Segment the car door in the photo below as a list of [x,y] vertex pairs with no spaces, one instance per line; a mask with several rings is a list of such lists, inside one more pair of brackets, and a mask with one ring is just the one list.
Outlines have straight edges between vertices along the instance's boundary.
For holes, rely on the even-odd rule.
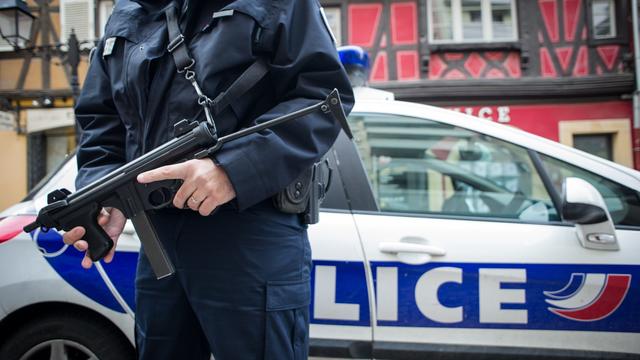
[[[351,114],[350,124],[378,209],[354,210],[354,217],[364,250],[375,300],[372,315],[374,338],[373,358],[400,358],[419,355],[434,355],[446,352],[467,357],[494,355],[518,356],[527,352],[539,356],[582,356],[585,351],[596,351],[604,355],[617,352],[640,353],[639,267],[640,239],[638,227],[622,227],[617,230],[620,251],[604,251],[583,248],[577,240],[574,226],[560,221],[558,195],[545,169],[558,165],[548,155],[543,159],[535,152],[513,143],[461,127],[423,118],[371,112]],[[569,176],[566,170],[559,176]]]

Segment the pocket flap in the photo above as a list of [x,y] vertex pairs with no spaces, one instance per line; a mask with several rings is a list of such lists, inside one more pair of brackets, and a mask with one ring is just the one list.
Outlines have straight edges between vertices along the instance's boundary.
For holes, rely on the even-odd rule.
[[297,308],[310,305],[310,279],[305,280],[285,281],[267,281],[266,311],[276,311]]

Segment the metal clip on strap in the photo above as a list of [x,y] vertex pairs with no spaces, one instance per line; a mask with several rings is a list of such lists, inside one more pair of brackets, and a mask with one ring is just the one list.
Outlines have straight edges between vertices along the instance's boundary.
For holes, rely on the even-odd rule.
[[207,96],[203,92],[196,80],[195,72],[191,70],[187,70],[185,76],[186,79],[190,81],[198,96],[198,100],[197,101],[199,105],[203,107],[207,121],[211,124],[214,124],[212,107],[216,104]]
[[171,53],[180,45],[184,42],[184,36],[181,34],[179,34],[179,36],[170,41],[167,47],[167,50]]
[[212,126],[212,132],[217,133],[216,127],[214,122],[212,110],[213,103],[202,91],[197,81],[195,71],[192,69],[195,64],[195,60],[190,55],[187,48],[184,35],[181,34],[179,26],[176,8],[172,6],[167,9],[165,13],[167,21],[167,26],[170,39],[174,39],[168,43],[167,49],[174,59],[178,73],[184,73],[185,78],[192,84],[198,96],[198,104],[202,106],[208,123]]

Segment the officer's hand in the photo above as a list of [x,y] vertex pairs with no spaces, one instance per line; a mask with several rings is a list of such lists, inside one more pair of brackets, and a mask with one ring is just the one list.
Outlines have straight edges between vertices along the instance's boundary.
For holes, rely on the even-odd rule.
[[175,207],[180,209],[185,208],[185,205],[204,216],[211,214],[215,208],[233,199],[236,195],[232,185],[225,171],[220,167],[214,164],[211,159],[194,159],[182,163],[165,166],[140,174],[137,179],[141,183],[148,183],[162,180],[173,179],[183,179],[183,184],[177,192],[174,198],[173,203]]
[[[117,241],[124,228],[126,222],[126,218],[122,212],[115,208],[103,208],[101,212],[98,216],[98,222],[109,236],[112,240],[114,244],[112,248],[104,258],[105,263],[110,263],[114,257]],[[85,233],[84,227],[78,226],[65,233],[63,236],[64,243],[72,245],[79,251],[85,251],[85,255],[81,263],[82,267],[88,269],[92,266],[92,262],[86,251],[88,248],[88,243],[82,239]]]

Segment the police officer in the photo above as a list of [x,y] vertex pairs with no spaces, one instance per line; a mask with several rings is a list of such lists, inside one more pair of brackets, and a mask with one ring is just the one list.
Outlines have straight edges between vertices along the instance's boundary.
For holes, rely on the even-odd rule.
[[[339,124],[328,115],[314,114],[229,143],[212,157],[164,167],[139,175],[138,181],[145,183],[166,179],[180,179],[184,181],[173,202],[176,208],[154,212],[152,221],[177,270],[174,275],[157,281],[141,248],[136,279],[136,344],[140,359],[208,359],[211,352],[216,359],[307,359],[311,256],[305,225],[298,215],[285,213],[274,207],[272,198],[327,151],[339,132]],[[137,1],[118,0],[94,55],[75,112],[82,135],[77,156],[79,169],[76,186],[81,187],[171,139],[173,125],[183,118],[205,120],[194,86],[176,71],[176,62],[166,48],[170,42],[165,11],[173,6],[187,50],[195,62],[191,68],[202,91],[212,98],[227,89],[258,58],[267,63],[268,73],[242,95],[234,99],[214,117],[220,135],[226,135],[241,128],[295,111],[324,99],[333,88],[339,88],[347,113],[353,104],[351,89],[317,0]],[[118,209],[104,209],[98,220],[115,242],[122,231],[126,219]],[[63,239],[83,252],[87,249],[83,228],[77,227],[66,233]],[[81,265],[91,267],[91,260],[85,256]],[[109,263],[115,254],[113,249],[104,260]]]

